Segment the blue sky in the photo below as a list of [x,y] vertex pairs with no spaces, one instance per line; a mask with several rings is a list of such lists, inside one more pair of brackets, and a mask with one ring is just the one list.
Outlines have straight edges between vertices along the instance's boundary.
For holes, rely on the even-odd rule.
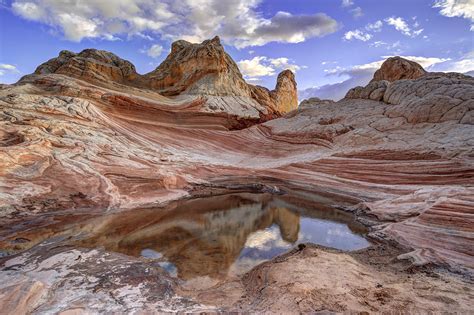
[[419,62],[428,70],[466,72],[474,70],[474,0],[220,0],[0,0],[0,83],[14,83],[23,75],[33,72],[39,64],[58,55],[59,51],[66,49],[77,52],[91,47],[110,51],[134,63],[140,73],[152,71],[166,56],[172,41],[182,38],[196,42],[219,35],[227,50],[234,59],[249,82],[273,88],[277,74],[285,68],[295,69],[299,88],[304,96],[312,94],[333,98],[340,97],[338,90],[365,83],[386,56],[402,55]]

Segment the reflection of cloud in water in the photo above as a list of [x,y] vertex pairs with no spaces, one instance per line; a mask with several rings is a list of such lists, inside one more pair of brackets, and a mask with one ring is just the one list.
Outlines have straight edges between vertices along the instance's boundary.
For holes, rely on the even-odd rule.
[[146,257],[144,258],[155,259],[159,259],[163,257],[164,256],[160,253],[154,250],[150,249],[143,249],[141,252],[141,256]]
[[280,202],[278,197],[262,195],[250,198],[238,194],[193,200],[180,204],[178,208],[163,215],[163,211],[147,211],[123,213],[119,216],[107,217],[94,222],[92,226],[102,226],[90,237],[80,244],[92,247],[100,246],[129,255],[140,255],[154,260],[171,274],[187,280],[204,277],[219,278],[226,275],[246,272],[256,265],[287,251],[299,242],[309,242],[344,250],[359,249],[370,245],[365,239],[351,230],[347,224],[348,220],[333,221],[338,218],[334,211],[314,209],[303,211]]
[[299,236],[299,242],[310,242],[342,250],[355,250],[367,247],[371,244],[362,236],[353,233],[346,224],[325,220],[305,218],[302,218],[301,223],[301,230]]
[[282,240],[279,229],[274,225],[269,228],[265,230],[255,232],[250,235],[247,240],[245,246],[247,248],[255,248],[261,250],[268,250],[272,247],[276,246],[280,247],[284,247],[288,245],[288,243]]

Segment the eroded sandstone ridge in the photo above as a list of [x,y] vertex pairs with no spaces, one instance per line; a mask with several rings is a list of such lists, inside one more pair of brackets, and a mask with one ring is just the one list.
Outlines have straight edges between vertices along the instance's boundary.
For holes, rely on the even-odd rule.
[[[390,76],[351,90],[345,99],[329,104],[317,103],[273,120],[246,128],[250,124],[241,120],[248,113],[257,122],[264,110],[271,112],[276,100],[284,107],[293,101],[294,77],[286,71],[281,75],[275,92],[244,84],[239,76],[223,76],[219,71],[234,67],[224,54],[211,74],[195,73],[148,78],[137,76],[131,65],[103,52],[91,51],[77,54],[64,53],[15,85],[2,85],[0,91],[0,238],[3,248],[27,251],[0,259],[0,301],[12,310],[45,312],[110,310],[115,311],[215,311],[308,312],[319,310],[358,312],[437,312],[467,312],[473,308],[471,282],[474,266],[474,78],[459,74],[430,73],[414,78],[410,72],[395,77],[408,79],[392,81]],[[157,266],[139,259],[127,258],[98,249],[75,249],[55,246],[43,241],[52,236],[68,237],[51,229],[51,214],[62,210],[65,222],[87,211],[99,213],[158,206],[177,199],[230,191],[255,192],[290,192],[299,197],[313,193],[357,215],[360,220],[371,227],[370,237],[383,244],[360,253],[345,254],[321,248],[303,247],[259,266],[243,276],[205,287],[189,287],[169,277]],[[196,45],[180,42],[176,43],[170,56],[211,50],[220,55],[216,39]],[[40,234],[28,229],[28,222],[45,225]],[[176,70],[172,60],[161,67],[171,73]],[[160,83],[148,88],[140,85],[154,80]],[[160,95],[166,91],[180,94],[172,98]],[[216,94],[200,96],[201,88]],[[416,270],[433,266],[425,273]],[[197,66],[191,57],[189,67]],[[462,275],[458,278],[446,270]],[[226,87],[224,80],[235,85]]]
[[[51,59],[38,67],[33,75],[27,76],[21,81],[36,80],[43,75],[50,75],[49,80],[61,81],[57,77],[51,74],[58,74],[79,79],[101,87],[122,91],[126,90],[130,87],[141,90],[158,93],[162,96],[177,98],[179,103],[194,102],[201,98],[201,107],[194,106],[193,111],[209,113],[215,113],[219,116],[229,115],[229,119],[239,119],[242,123],[242,127],[274,118],[297,108],[297,89],[294,74],[289,70],[282,71],[277,79],[276,88],[272,91],[262,87],[250,85],[246,83],[237,65],[225,51],[218,36],[199,44],[195,44],[182,40],[178,40],[172,44],[171,51],[165,60],[152,72],[142,75],[138,74],[133,64],[107,51],[87,49],[77,54],[69,51],[61,51],[58,57]],[[224,127],[235,128],[235,124],[231,124]]]

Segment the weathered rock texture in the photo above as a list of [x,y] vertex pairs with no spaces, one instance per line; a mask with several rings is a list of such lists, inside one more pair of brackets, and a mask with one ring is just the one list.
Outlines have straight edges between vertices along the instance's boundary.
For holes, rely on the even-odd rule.
[[183,93],[189,94],[223,96],[233,96],[250,97],[250,88],[244,80],[239,70],[237,65],[225,51],[218,37],[211,40],[207,40],[200,44],[194,44],[181,40],[177,41],[172,44],[171,52],[165,60],[153,71],[145,75],[150,82],[151,86],[161,94],[167,96],[177,95]]
[[112,53],[106,51],[93,49],[86,49],[77,54],[69,51],[61,51],[58,57],[51,59],[38,67],[35,71],[35,74],[53,74],[51,73],[61,74],[77,78],[96,83],[102,83],[107,84],[111,82],[115,82],[125,84],[131,84],[139,77],[133,64],[128,61],[122,59]]
[[426,74],[426,72],[421,65],[413,61],[408,60],[397,56],[389,58],[382,64],[381,68],[376,71],[373,78],[371,82],[385,80],[391,82],[403,79],[416,79]]
[[311,98],[303,100],[299,105],[298,108],[301,109],[310,108],[310,107],[315,105],[330,104],[335,103],[335,101],[326,99],[321,99],[317,97],[311,97]]
[[144,75],[138,74],[132,64],[107,51],[87,49],[77,54],[69,51],[62,51],[59,56],[48,61],[38,67],[35,71],[35,75],[60,74],[79,79],[104,87],[121,90],[127,89],[123,85],[141,89],[147,89],[165,96],[188,96],[205,98],[204,105],[201,110],[207,112],[225,113],[244,118],[259,119],[260,122],[273,118],[297,108],[297,90],[294,74],[289,70],[283,71],[278,77],[275,90],[269,92],[266,88],[252,86],[246,83],[237,65],[225,51],[217,36],[211,40],[207,40],[199,44],[193,44],[183,40],[173,42],[170,55],[153,71]]
[[[333,196],[331,200],[349,200],[358,206],[350,207],[360,218],[372,224],[371,236],[383,242],[391,241],[401,247],[398,259],[414,266],[441,266],[470,277],[474,269],[473,247],[474,237],[474,78],[457,74],[432,73],[410,80],[376,81],[361,90],[349,92],[350,97],[330,105],[318,104],[271,121],[243,129],[247,125],[238,114],[208,112],[205,98],[183,95],[171,99],[151,90],[127,85],[124,89],[55,73],[27,76],[20,83],[0,88],[0,232],[5,241],[25,222],[49,220],[45,214],[60,210],[79,214],[83,211],[114,211],[159,205],[175,199],[231,190],[250,191],[293,191]],[[37,303],[39,312],[72,308],[76,305],[100,305],[110,303],[112,313],[120,304],[129,305],[128,310],[148,310],[142,298],[134,305],[137,296],[173,294],[170,288],[190,297],[190,310],[214,310],[217,304],[228,310],[238,310],[239,305],[250,305],[247,311],[256,310],[272,312],[327,310],[352,312],[363,311],[383,311],[434,312],[440,309],[464,313],[472,308],[472,290],[463,291],[464,284],[449,276],[450,285],[419,275],[396,286],[393,274],[361,260],[313,249],[269,265],[265,264],[243,277],[202,291],[188,290],[167,282],[157,289],[150,281],[141,286],[146,268],[134,259],[128,263],[133,272],[111,269],[123,282],[96,282],[92,275],[105,272],[99,265],[94,273],[82,265],[83,260],[116,259],[101,251],[53,252],[44,257],[29,252],[17,257],[2,260],[0,301],[18,301],[10,305],[28,305],[22,297],[27,296]],[[58,289],[64,271],[70,276],[87,274],[62,283],[64,298],[82,281],[89,283],[79,302],[65,299],[66,307],[46,292]],[[285,74],[279,86],[281,91],[291,89],[291,76]],[[91,294],[119,284],[121,288],[110,295]],[[379,279],[383,279],[388,291],[374,289]],[[159,310],[184,309],[175,305],[161,304]],[[251,93],[267,95],[265,89],[250,87]],[[54,267],[57,260],[72,267],[58,270]],[[335,275],[342,285],[335,287],[332,278],[323,275]],[[355,283],[361,276],[370,289]],[[53,278],[41,278],[44,272],[52,272]],[[415,296],[403,294],[415,288]],[[392,256],[382,264],[395,263]],[[43,305],[41,296],[50,296]],[[150,303],[160,303],[156,297]]]

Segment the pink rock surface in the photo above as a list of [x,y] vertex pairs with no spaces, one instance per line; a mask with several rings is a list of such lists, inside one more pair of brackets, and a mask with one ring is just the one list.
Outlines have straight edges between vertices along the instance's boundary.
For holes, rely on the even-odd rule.
[[[351,93],[351,97],[331,104],[315,104],[262,124],[258,109],[251,120],[243,116],[246,99],[239,98],[224,111],[211,111],[206,106],[222,102],[211,98],[183,95],[170,99],[152,90],[124,84],[124,78],[116,75],[115,69],[104,78],[120,78],[112,84],[100,84],[79,76],[44,72],[26,77],[17,84],[0,88],[0,202],[1,230],[8,231],[15,224],[58,210],[100,209],[111,211],[154,206],[214,189],[236,188],[252,191],[263,191],[271,189],[326,193],[359,205],[353,209],[361,217],[374,219],[372,237],[396,242],[405,249],[400,259],[408,258],[416,265],[431,264],[470,274],[474,269],[474,148],[474,78],[458,74],[428,74],[409,80],[372,84]],[[42,284],[15,279],[32,300],[41,297]],[[292,75],[286,74],[277,89],[291,89]],[[286,282],[274,273],[275,281]],[[367,271],[357,265],[355,270]],[[286,98],[276,98],[287,104]]]

